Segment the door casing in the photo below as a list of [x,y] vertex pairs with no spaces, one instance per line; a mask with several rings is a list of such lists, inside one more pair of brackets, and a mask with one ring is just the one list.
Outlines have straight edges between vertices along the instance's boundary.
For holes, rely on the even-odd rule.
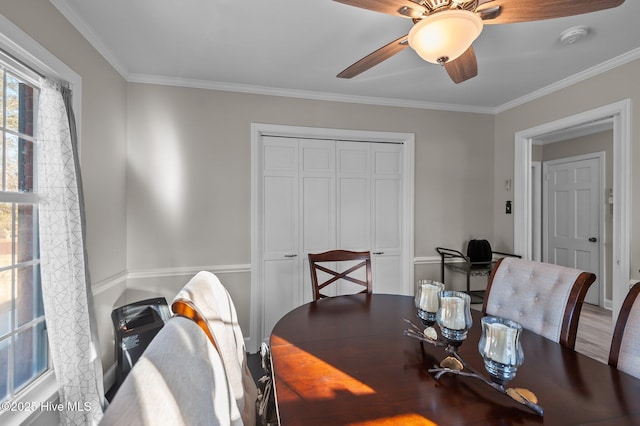
[[614,200],[613,211],[613,252],[612,291],[613,295],[612,308],[614,324],[623,301],[629,289],[630,266],[631,152],[631,99],[627,99],[527,129],[514,133],[514,251],[531,260],[532,235],[531,216],[531,148],[533,140],[549,133],[603,119],[613,118],[613,196]]

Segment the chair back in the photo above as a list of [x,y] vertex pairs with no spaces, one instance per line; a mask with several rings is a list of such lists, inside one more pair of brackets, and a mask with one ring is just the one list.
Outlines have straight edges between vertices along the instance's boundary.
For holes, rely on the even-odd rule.
[[172,304],[172,309],[176,314],[190,319],[201,327],[220,355],[228,381],[233,391],[233,395],[244,424],[255,425],[255,403],[257,396],[257,388],[247,364],[247,357],[244,340],[233,301],[230,295],[217,276],[207,271],[200,271],[179,291]]
[[[340,280],[344,280],[362,287],[365,287],[358,293],[372,293],[372,278],[370,252],[368,251],[361,252],[342,250],[334,250],[315,254],[309,253],[308,255],[314,301],[330,296],[319,292],[332,283],[336,283]],[[346,266],[345,269],[339,267],[342,262],[356,263],[351,266]]]
[[609,357],[608,364],[626,373],[634,376],[640,379],[640,296],[640,281],[631,288],[624,301],[619,314],[614,331]]
[[138,425],[142,426],[165,425],[210,425],[239,426],[243,424],[240,412],[235,404],[232,389],[227,379],[222,359],[218,352],[195,322],[178,316],[170,318],[158,333],[132,368],[107,408],[99,424],[101,426]]
[[482,310],[484,314],[506,318],[517,322],[527,329],[572,349],[575,347],[578,322],[583,302],[589,287],[597,277],[592,273],[553,264],[538,262],[516,258],[507,257],[499,260],[491,273]]

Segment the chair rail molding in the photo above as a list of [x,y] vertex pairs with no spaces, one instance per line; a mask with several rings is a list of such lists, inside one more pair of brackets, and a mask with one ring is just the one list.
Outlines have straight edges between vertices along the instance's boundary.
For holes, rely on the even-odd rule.
[[[440,267],[442,261],[440,256],[427,256],[423,257],[414,257],[414,265],[436,265]],[[456,258],[458,259],[449,259],[446,263],[465,263],[464,259]]]
[[127,272],[127,279],[149,278],[168,277],[172,276],[193,275],[201,271],[209,271],[218,274],[232,273],[247,272],[251,272],[251,264],[234,264],[230,265],[219,265],[193,266],[166,268],[132,270]]

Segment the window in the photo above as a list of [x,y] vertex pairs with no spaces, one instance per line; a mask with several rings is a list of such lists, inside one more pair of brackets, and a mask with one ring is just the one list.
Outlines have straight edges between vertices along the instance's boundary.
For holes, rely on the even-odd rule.
[[36,124],[38,89],[29,77],[24,75],[9,62],[0,58],[0,80],[2,84],[0,95],[0,299],[0,401],[11,399],[48,369],[48,350],[41,288],[38,240],[38,209],[35,179],[36,168],[35,163]]

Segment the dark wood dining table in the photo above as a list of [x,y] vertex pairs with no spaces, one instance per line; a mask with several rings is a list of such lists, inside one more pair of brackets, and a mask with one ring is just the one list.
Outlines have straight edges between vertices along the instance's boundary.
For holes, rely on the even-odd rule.
[[[545,415],[540,416],[476,378],[447,374],[436,380],[428,370],[447,356],[443,348],[421,342],[402,333],[408,326],[405,317],[418,324],[413,298],[408,296],[379,294],[360,294],[323,299],[303,305],[286,314],[274,327],[270,342],[277,411],[281,425],[444,425],[640,425],[640,380],[524,329],[521,339],[525,359],[516,376],[506,387],[527,388],[535,393]],[[478,350],[481,312],[472,311],[474,324],[457,352],[473,368],[484,373],[484,365]]]

